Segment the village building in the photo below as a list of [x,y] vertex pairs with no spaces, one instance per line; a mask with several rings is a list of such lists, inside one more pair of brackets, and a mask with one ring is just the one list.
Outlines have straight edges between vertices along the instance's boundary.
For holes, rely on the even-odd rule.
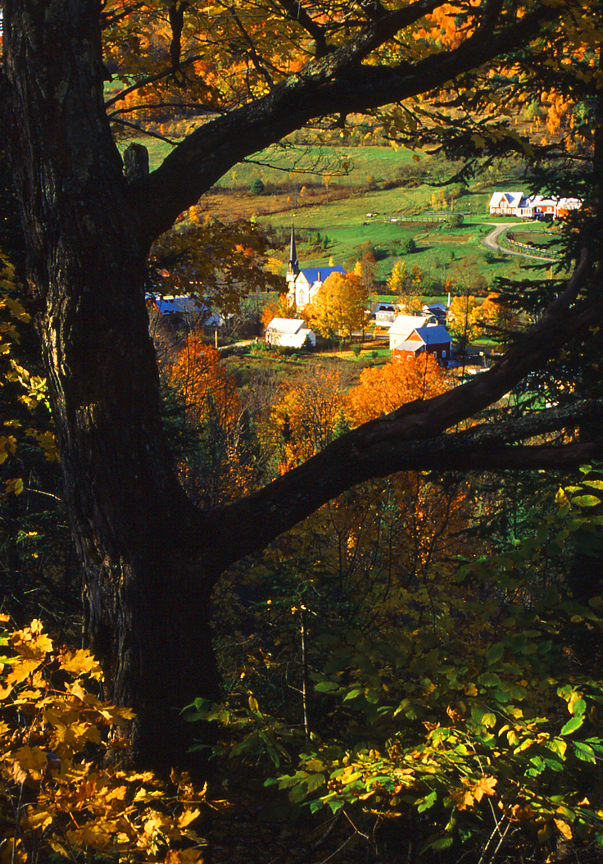
[[512,216],[516,216],[518,208],[524,195],[521,191],[513,191],[509,192],[496,192],[492,194],[489,205],[490,215]]
[[435,316],[437,323],[442,324],[446,323],[448,312],[448,308],[446,304],[442,303],[436,303],[434,304],[425,304],[422,308],[422,314],[430,316]]
[[291,231],[290,252],[288,268],[286,276],[289,303],[299,311],[314,301],[315,297],[323,283],[329,275],[336,272],[345,275],[345,269],[340,266],[329,266],[317,268],[308,268],[300,269],[297,257],[294,230],[293,225]]
[[266,343],[274,346],[299,348],[303,347],[307,340],[314,347],[316,343],[316,337],[313,331],[309,329],[303,319],[272,318],[266,329],[265,336]]
[[224,317],[211,308],[209,304],[196,295],[187,294],[181,295],[163,295],[156,293],[147,293],[146,301],[152,303],[159,313],[177,323],[184,323],[191,329],[197,326],[212,327],[223,327],[225,323]]
[[578,199],[565,197],[559,198],[554,197],[546,198],[540,195],[525,196],[522,192],[511,191],[513,192],[496,192],[492,194],[489,205],[490,215],[513,216],[524,218],[550,220],[562,217],[568,212],[580,208],[582,202]]
[[437,324],[415,328],[406,340],[398,344],[392,351],[392,361],[412,360],[421,353],[432,354],[441,365],[446,365],[451,358],[451,336],[443,325]]
[[397,304],[377,303],[375,307],[374,316],[375,324],[377,327],[389,329],[393,323],[398,313],[397,308]]
[[398,315],[388,330],[389,340],[389,348],[392,351],[400,344],[408,340],[412,332],[416,329],[437,325],[437,318],[433,315],[421,315],[417,316],[407,315]]

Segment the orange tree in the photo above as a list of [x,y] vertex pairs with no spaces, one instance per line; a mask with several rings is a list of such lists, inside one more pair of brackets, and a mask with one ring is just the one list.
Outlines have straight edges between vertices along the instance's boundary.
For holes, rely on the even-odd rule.
[[181,419],[194,443],[192,447],[186,448],[179,462],[179,477],[190,495],[204,510],[240,496],[249,490],[255,478],[253,453],[248,426],[249,422],[239,397],[234,379],[226,373],[220,363],[218,351],[195,336],[190,336],[172,364],[168,368],[170,383],[179,397]]
[[405,404],[417,400],[423,400],[444,393],[447,389],[447,384],[441,368],[431,354],[424,353],[410,361],[392,361],[381,367],[366,367],[361,373],[359,385],[351,390],[349,396],[349,409],[353,422],[357,425],[390,413]]
[[[464,97],[468,119],[514,81],[487,77],[499,58],[534,65],[533,77],[548,71],[547,45],[562,59],[564,41],[591,40],[600,26],[598,4],[536,0],[463,0],[453,8],[458,34],[452,46],[433,39],[431,13],[450,8],[441,0],[356,5],[334,0],[317,11],[301,2],[260,6],[243,0],[232,5],[156,0],[131,4],[120,0],[71,0],[50,4],[26,0],[2,0],[3,56],[0,74],[2,129],[17,189],[27,245],[28,296],[40,336],[63,473],[67,511],[83,571],[87,634],[91,647],[102,657],[110,699],[137,711],[131,730],[132,754],[142,762],[172,762],[185,758],[191,732],[174,710],[198,694],[215,695],[219,684],[209,625],[212,587],[227,566],[270,541],[345,489],[361,481],[413,466],[463,469],[572,466],[601,452],[599,436],[554,447],[513,446],[543,431],[574,427],[600,409],[591,400],[505,424],[444,433],[494,402],[566,343],[600,320],[602,303],[596,275],[601,256],[597,239],[601,172],[597,147],[581,241],[590,247],[581,266],[528,335],[494,368],[458,390],[414,402],[339,437],[322,452],[253,495],[208,512],[194,506],[181,487],[162,432],[157,365],[149,335],[144,295],[146,259],[154,242],[234,165],[318,117],[345,125],[348,115],[396,102],[399,112],[387,120],[392,129],[417,130],[417,120],[403,103],[442,88]],[[128,152],[125,167],[115,141],[115,129],[143,128],[152,108],[186,115],[191,126],[159,166],[150,171],[139,145]],[[587,58],[581,81],[596,104],[599,67]],[[496,144],[523,146],[502,124]],[[468,139],[477,150],[486,138],[470,128]],[[105,98],[105,83],[113,76],[114,90]]]

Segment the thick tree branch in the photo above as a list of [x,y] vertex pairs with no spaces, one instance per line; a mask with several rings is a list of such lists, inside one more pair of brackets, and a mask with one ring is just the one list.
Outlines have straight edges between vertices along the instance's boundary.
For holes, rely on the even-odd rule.
[[[231,167],[246,157],[281,139],[313,118],[331,113],[351,113],[406,99],[434,89],[519,45],[526,44],[540,32],[543,22],[560,13],[554,6],[544,6],[487,38],[478,37],[479,30],[456,49],[431,55],[413,65],[405,63],[394,66],[363,65],[362,61],[405,27],[442,4],[440,0],[424,0],[379,18],[346,43],[322,58],[311,61],[298,73],[281,82],[265,97],[251,102],[199,128],[180,144],[145,182],[134,186],[132,192],[151,241],[168,228],[182,211],[193,204]],[[498,4],[490,3],[487,8],[486,26],[489,32],[494,29],[493,13]]]
[[339,438],[319,454],[251,496],[209,516],[200,517],[200,539],[211,535],[214,550],[212,572],[217,575],[235,559],[228,559],[226,537],[231,530],[237,533],[237,558],[260,548],[348,488],[373,477],[383,477],[400,470],[479,470],[501,468],[569,468],[585,460],[603,457],[603,438],[582,444],[515,446],[519,442],[595,420],[603,415],[603,401],[590,400],[565,408],[535,412],[519,420],[493,425],[486,424],[450,434],[443,433],[496,402],[530,371],[558,352],[563,344],[599,320],[603,311],[603,299],[600,295],[578,304],[575,298],[587,275],[586,255],[583,260],[562,295],[552,302],[539,322],[529,329],[521,343],[512,347],[494,367],[466,384],[428,400],[409,403],[386,417],[376,419]]
[[[225,568],[244,555],[257,551],[339,494],[366,480],[385,477],[399,471],[432,470],[442,471],[527,470],[547,469],[570,470],[588,461],[603,459],[603,438],[585,442],[515,445],[514,441],[543,435],[584,421],[603,421],[603,400],[588,400],[565,410],[542,411],[522,420],[493,426],[486,423],[460,432],[422,439],[386,438],[377,445],[367,447],[364,426],[335,441],[319,454],[259,492],[211,515],[211,571],[216,579]],[[228,558],[231,547],[227,541],[231,531],[237,535],[236,557]],[[204,569],[207,573],[208,553],[206,546],[203,551]]]

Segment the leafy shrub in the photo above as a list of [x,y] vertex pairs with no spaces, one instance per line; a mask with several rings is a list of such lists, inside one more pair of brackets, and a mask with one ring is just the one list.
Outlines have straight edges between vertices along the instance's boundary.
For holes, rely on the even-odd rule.
[[402,249],[403,253],[408,254],[414,254],[417,250],[417,246],[415,240],[412,238],[407,238],[402,244]]
[[[388,600],[395,625],[387,632],[342,623],[316,630],[312,643],[324,650],[323,671],[311,673],[316,692],[329,723],[304,741],[300,729],[264,712],[250,694],[248,706],[214,706],[198,700],[189,719],[214,719],[239,731],[237,753],[266,754],[276,766],[297,759],[296,768],[266,782],[287,791],[291,805],[345,812],[351,823],[372,837],[378,825],[389,827],[397,852],[444,864],[461,861],[550,860],[562,843],[569,844],[578,862],[582,849],[599,858],[603,844],[603,792],[598,776],[603,747],[598,711],[603,702],[603,682],[573,664],[571,647],[576,638],[596,642],[603,630],[603,598],[593,597],[587,606],[573,601],[564,590],[562,560],[575,549],[600,550],[603,500],[603,475],[590,471],[582,484],[558,492],[557,510],[533,523],[533,531],[502,554],[460,562],[454,577],[392,588]],[[545,558],[546,579],[540,579]]]
[[464,218],[462,214],[451,214],[448,220],[449,223],[452,228],[458,228],[464,223]]
[[78,853],[102,854],[114,860],[141,861],[164,860],[174,864],[201,864],[205,843],[193,828],[203,813],[205,790],[196,789],[187,776],[173,773],[169,783],[162,783],[151,772],[139,773],[101,766],[107,744],[119,751],[121,732],[134,714],[101,701],[93,692],[101,675],[99,665],[86,650],[57,650],[36,619],[29,626],[0,638],[0,645],[9,646],[9,656],[0,657],[2,714],[0,729],[0,846],[3,862],[33,862],[47,859],[52,853],[74,862]]
[[251,193],[255,195],[260,195],[264,194],[265,190],[265,185],[260,178],[256,178],[252,183],[250,189]]

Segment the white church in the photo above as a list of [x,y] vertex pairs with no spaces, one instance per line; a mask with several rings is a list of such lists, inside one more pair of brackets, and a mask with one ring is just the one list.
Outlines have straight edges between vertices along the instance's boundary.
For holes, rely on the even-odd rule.
[[293,225],[291,231],[290,252],[289,263],[286,278],[289,302],[299,311],[312,302],[321,286],[328,276],[335,272],[345,275],[345,269],[340,266],[329,266],[317,268],[308,268],[300,269],[297,258],[294,230]]

